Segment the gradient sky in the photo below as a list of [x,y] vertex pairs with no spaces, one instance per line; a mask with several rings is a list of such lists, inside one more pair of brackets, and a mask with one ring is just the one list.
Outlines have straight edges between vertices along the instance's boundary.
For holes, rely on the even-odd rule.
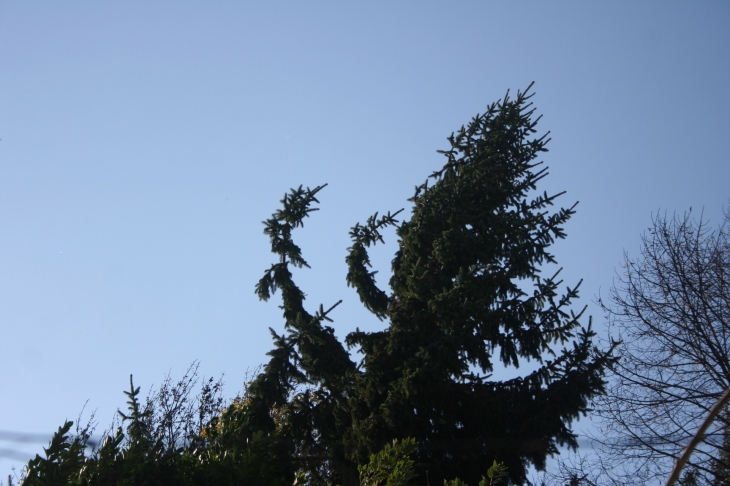
[[[564,191],[563,206],[580,201],[577,214],[566,227],[568,237],[554,247],[567,286],[584,278],[580,300],[599,326],[604,318],[591,301],[608,290],[625,251],[637,256],[641,235],[658,211],[701,213],[715,224],[730,201],[730,4],[726,2],[224,2],[26,2],[0,1],[0,430],[50,434],[66,419],[75,420],[87,399],[103,430],[123,403],[130,372],[144,391],[159,383],[167,372],[178,378],[197,359],[205,376],[224,374],[229,397],[241,390],[246,371],[264,362],[272,346],[268,328],[284,329],[276,301],[261,304],[253,294],[254,284],[273,260],[261,225],[290,186],[330,184],[320,195],[321,208],[295,236],[313,269],[295,273],[312,309],[344,299],[333,315],[338,335],[385,326],[361,308],[355,291],[345,285],[348,228],[373,213],[407,207],[414,188],[445,161],[436,151],[448,147],[446,137],[493,101],[534,81],[541,131],[551,131],[550,152],[543,157],[551,172],[539,190]],[[0,478],[45,444],[9,442],[0,435]],[[395,239],[373,254],[385,282]]]

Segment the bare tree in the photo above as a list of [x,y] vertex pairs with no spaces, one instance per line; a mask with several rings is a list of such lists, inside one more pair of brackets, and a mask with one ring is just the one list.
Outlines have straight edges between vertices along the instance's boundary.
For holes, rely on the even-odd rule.
[[[607,394],[595,402],[600,435],[596,437],[598,454],[607,484],[625,483],[642,484],[656,480],[666,480],[676,460],[720,396],[730,385],[730,211],[725,212],[723,223],[712,229],[702,216],[696,221],[690,212],[681,217],[656,216],[650,229],[642,238],[640,258],[632,259],[626,254],[622,270],[610,292],[610,299],[598,302],[608,315],[611,336],[623,341],[617,349],[620,359],[610,373]],[[730,415],[726,410],[708,430],[686,466],[685,484],[725,485],[721,472],[730,469],[727,433],[730,429]]]

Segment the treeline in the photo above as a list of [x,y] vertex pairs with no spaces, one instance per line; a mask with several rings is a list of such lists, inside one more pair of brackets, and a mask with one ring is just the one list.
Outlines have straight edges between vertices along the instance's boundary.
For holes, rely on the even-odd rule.
[[[122,423],[116,430],[105,432],[103,442],[89,452],[91,421],[85,428],[72,430],[73,422],[68,421],[55,433],[43,457],[38,456],[29,462],[22,481],[24,485],[236,485],[273,486],[319,484],[324,473],[321,465],[319,473],[299,465],[293,451],[286,447],[281,428],[271,433],[258,432],[251,434],[247,423],[250,400],[246,395],[236,398],[223,409],[211,415],[210,411],[221,403],[220,382],[205,381],[199,395],[192,396],[192,385],[197,383],[197,364],[180,380],[174,385],[168,376],[159,390],[144,402],[139,400],[139,387],[135,388],[130,376],[130,390],[125,392],[129,399],[127,413],[119,412]],[[387,484],[393,486],[408,486],[416,475],[412,456],[418,447],[413,438],[389,444],[358,468],[359,482],[364,485]],[[478,486],[501,484],[507,478],[505,466],[494,462],[486,471]],[[457,479],[443,483],[449,486],[465,486]],[[307,458],[312,463],[324,464],[322,458]],[[196,428],[203,421],[203,428]]]
[[[72,422],[62,425],[43,455],[30,461],[21,480],[22,485],[80,484],[362,485],[449,485],[526,484],[528,467],[544,470],[547,457],[557,455],[559,446],[578,447],[570,423],[593,408],[613,427],[603,443],[612,453],[593,462],[562,463],[560,474],[542,478],[559,484],[637,484],[661,475],[707,406],[730,386],[729,327],[730,246],[724,226],[711,232],[700,222],[659,219],[645,241],[647,251],[640,262],[628,261],[628,281],[620,281],[606,308],[615,326],[642,328],[635,337],[597,342],[590,323],[581,325],[583,310],[571,310],[580,282],[560,293],[559,271],[544,276],[548,264],[557,264],[549,246],[566,235],[563,228],[576,207],[553,208],[559,196],[536,190],[548,171],[537,158],[547,150],[548,135],[539,135],[529,88],[512,98],[508,94],[450,136],[445,165],[415,189],[410,216],[399,221],[401,211],[378,213],[352,228],[346,280],[369,311],[389,325],[381,332],[351,332],[342,342],[328,323],[337,304],[306,310],[304,293],[294,282],[291,268],[309,267],[292,235],[315,210],[322,187],[293,189],[283,197],[282,207],[263,223],[276,259],[255,287],[263,301],[280,292],[285,328],[283,335],[271,330],[274,343],[269,362],[252,379],[242,395],[225,404],[217,381],[206,381],[197,399],[190,396],[194,370],[177,384],[167,383],[143,404],[130,377],[128,411],[95,449],[87,449],[90,427],[71,432]],[[684,482],[720,484],[729,466],[727,413],[699,448],[706,455],[690,463]],[[662,373],[661,367],[681,370],[682,387],[695,382],[697,393],[678,397],[687,407],[687,421],[667,431],[662,444],[649,446],[657,455],[629,454],[650,444],[636,439],[661,430],[647,422],[646,429],[635,433],[630,413],[659,422],[678,406],[664,391],[678,373]],[[388,291],[378,287],[367,250],[384,240],[384,229],[393,226],[398,239]],[[538,362],[538,369],[508,381],[492,377],[495,364],[517,368],[526,361]],[[676,276],[671,266],[657,267],[670,277],[666,286],[649,268],[666,260],[688,270]],[[629,467],[638,460],[657,458],[657,466],[649,472]],[[678,341],[674,348],[651,343],[653,332]],[[658,353],[641,354],[633,345],[646,338]],[[664,303],[675,304],[678,312],[665,328]],[[684,282],[698,287],[677,301],[674,295]],[[672,249],[688,252],[687,262],[666,252]],[[659,304],[649,315],[644,298]],[[672,325],[686,325],[677,336]],[[698,335],[708,337],[697,348]],[[615,464],[627,466],[616,475]]]

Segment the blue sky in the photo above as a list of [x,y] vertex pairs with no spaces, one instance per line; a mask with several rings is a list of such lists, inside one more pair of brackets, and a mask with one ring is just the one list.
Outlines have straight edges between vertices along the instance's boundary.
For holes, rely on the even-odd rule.
[[[551,173],[539,190],[566,191],[562,205],[580,201],[578,212],[566,228],[569,237],[554,247],[567,285],[584,279],[580,298],[599,325],[603,318],[591,300],[608,289],[625,251],[636,256],[642,234],[657,211],[702,211],[715,224],[730,201],[730,93],[730,4],[723,2],[254,2],[20,2],[0,1],[0,334],[4,348],[0,356],[0,430],[51,434],[66,418],[75,420],[87,399],[103,430],[123,401],[130,372],[145,391],[169,372],[178,377],[197,359],[204,375],[225,375],[228,395],[240,391],[246,371],[264,362],[271,343],[268,328],[283,329],[277,302],[260,303],[253,294],[254,284],[272,260],[261,225],[290,186],[330,184],[321,194],[321,208],[296,236],[312,269],[296,274],[312,308],[345,300],[333,315],[340,338],[356,327],[372,331],[384,325],[361,309],[355,292],[344,284],[348,228],[374,212],[405,208],[415,186],[442,165],[447,136],[492,102],[535,81],[534,102],[552,139],[544,159]],[[396,241],[392,239],[373,256],[385,278]],[[35,454],[43,444],[0,443],[0,448]],[[0,475],[23,462],[0,455]]]

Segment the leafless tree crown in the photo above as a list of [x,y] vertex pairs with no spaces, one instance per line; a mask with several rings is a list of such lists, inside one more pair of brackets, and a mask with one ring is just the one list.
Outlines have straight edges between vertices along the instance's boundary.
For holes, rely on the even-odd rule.
[[[626,255],[622,270],[611,290],[608,302],[598,301],[608,316],[611,337],[623,340],[618,349],[620,360],[613,370],[607,395],[595,403],[602,435],[597,438],[601,459],[615,477],[636,484],[654,479],[666,478],[676,458],[687,444],[710,409],[730,383],[730,211],[726,211],[723,223],[713,229],[701,215],[698,222],[688,213],[681,217],[656,216],[650,229],[642,238],[640,258],[633,259]],[[688,466],[694,477],[695,484],[720,484],[716,475],[720,470],[730,470],[728,445],[729,415],[725,412],[708,431],[701,445],[694,453]]]

